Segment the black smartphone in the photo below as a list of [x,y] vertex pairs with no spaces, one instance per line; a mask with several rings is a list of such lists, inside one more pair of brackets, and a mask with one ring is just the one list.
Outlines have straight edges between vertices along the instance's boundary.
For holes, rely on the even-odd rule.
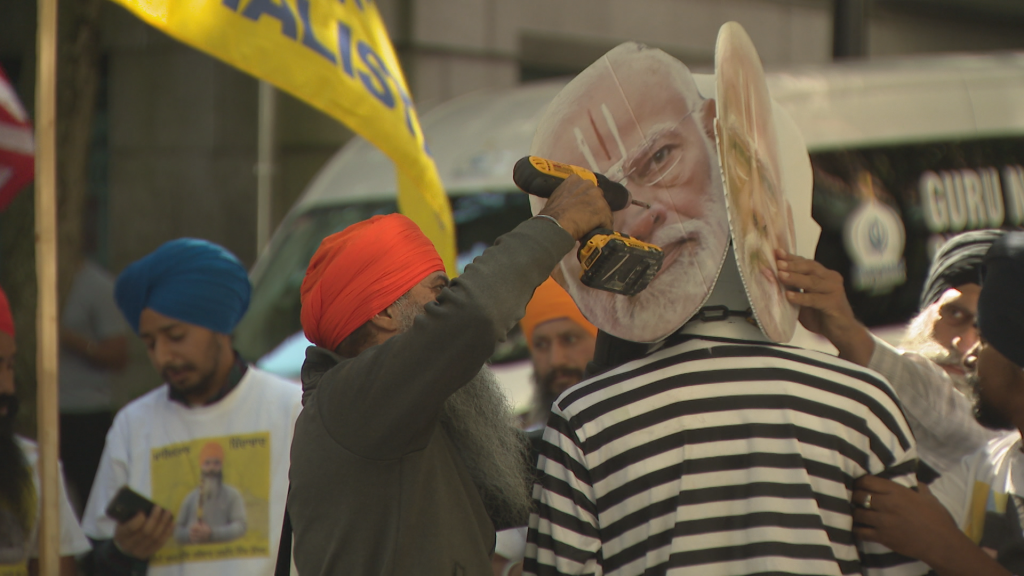
[[142,512],[147,517],[154,507],[154,503],[131,489],[127,486],[122,486],[106,509],[106,515],[114,519],[120,523],[126,522],[135,516],[138,512]]

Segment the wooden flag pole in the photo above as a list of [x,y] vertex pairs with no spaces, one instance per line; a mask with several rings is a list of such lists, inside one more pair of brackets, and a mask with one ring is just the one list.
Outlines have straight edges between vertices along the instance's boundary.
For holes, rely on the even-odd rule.
[[35,224],[38,297],[37,302],[37,438],[39,450],[38,467],[41,485],[41,522],[39,530],[39,546],[40,576],[59,576],[60,566],[59,470],[58,465],[59,433],[58,400],[58,340],[56,158],[57,41],[58,37],[57,0],[38,0],[38,60],[35,121],[36,133]]

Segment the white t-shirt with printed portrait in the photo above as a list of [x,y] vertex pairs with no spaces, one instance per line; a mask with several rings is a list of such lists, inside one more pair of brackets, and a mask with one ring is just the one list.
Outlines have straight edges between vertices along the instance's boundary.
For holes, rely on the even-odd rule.
[[[196,502],[193,522],[205,522],[214,529],[217,515],[213,508],[218,496],[226,491],[238,492],[245,507],[245,529],[233,539],[202,543],[172,539],[150,559],[148,576],[268,576],[273,575],[287,495],[290,449],[295,421],[301,408],[301,387],[250,366],[240,382],[225,398],[211,405],[189,408],[170,399],[166,383],[129,404],[118,413],[111,428],[83,520],[84,532],[94,539],[112,539],[116,525],[104,510],[123,484],[178,516],[189,496]],[[201,460],[216,455],[222,462],[220,480],[202,476]],[[208,494],[206,511],[203,515],[203,494]]]

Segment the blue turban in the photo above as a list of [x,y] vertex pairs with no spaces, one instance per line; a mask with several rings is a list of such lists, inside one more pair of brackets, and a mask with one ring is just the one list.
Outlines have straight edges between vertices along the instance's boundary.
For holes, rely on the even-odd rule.
[[230,334],[247,310],[250,301],[251,285],[245,268],[235,256],[219,245],[201,239],[184,238],[166,242],[153,252],[128,266],[118,277],[115,288],[115,298],[121,311],[137,334],[140,316],[145,307],[164,315],[188,323],[198,325],[219,333]]
[[1024,300],[1020,297],[1024,287],[1024,232],[1010,232],[996,240],[985,256],[983,267],[982,289],[978,300],[978,326],[982,337],[1001,354],[1019,366],[1024,368]]

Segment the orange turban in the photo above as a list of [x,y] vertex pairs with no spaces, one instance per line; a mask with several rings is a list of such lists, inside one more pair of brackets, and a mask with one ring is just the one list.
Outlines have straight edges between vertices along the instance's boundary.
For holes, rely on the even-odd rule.
[[201,464],[210,458],[215,458],[223,462],[224,458],[224,449],[218,442],[209,442],[203,446],[200,452],[199,461]]
[[569,294],[553,279],[549,278],[537,288],[531,300],[527,305],[525,315],[520,323],[525,335],[528,346],[532,349],[532,335],[536,326],[548,321],[565,318],[574,321],[594,336],[597,336],[597,328],[586,320]]
[[444,270],[443,262],[431,242],[409,218],[399,214],[389,214],[370,218],[325,238],[311,260],[301,287],[301,322],[307,339],[318,346],[335,350],[347,336],[393,303],[430,274]]

